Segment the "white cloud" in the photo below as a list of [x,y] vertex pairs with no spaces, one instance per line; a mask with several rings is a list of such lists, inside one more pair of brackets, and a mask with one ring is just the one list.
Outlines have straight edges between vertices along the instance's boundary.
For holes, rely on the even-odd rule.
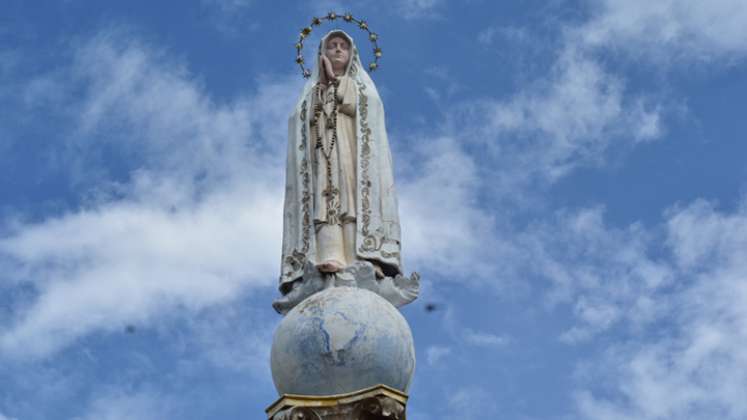
[[92,401],[86,409],[86,413],[81,417],[77,417],[72,420],[156,420],[170,417],[174,403],[158,396],[158,393],[153,390],[146,392],[127,393],[120,391],[113,391],[101,393]]
[[400,12],[407,18],[420,18],[434,16],[437,9],[444,0],[401,0],[398,2]]
[[[495,265],[489,257],[499,245],[493,236],[494,226],[494,215],[482,209],[477,198],[484,181],[478,175],[475,161],[452,138],[442,137],[421,142],[408,161],[419,162],[415,167],[406,169],[416,173],[397,180],[403,233],[403,250],[407,263],[416,269],[454,273],[460,278],[485,275],[493,270]],[[401,156],[397,161],[405,161]]]
[[[68,106],[80,110],[80,119],[69,145],[76,155],[81,180],[102,174],[106,177],[89,182],[87,186],[104,192],[83,208],[36,223],[16,225],[0,242],[5,275],[31,284],[37,299],[17,310],[0,335],[0,348],[5,354],[25,357],[46,355],[92,331],[119,329],[126,321],[153,322],[156,315],[178,308],[197,309],[231,299],[246,288],[271,286],[276,278],[281,233],[283,154],[275,136],[282,130],[261,125],[263,120],[284,121],[296,88],[295,84],[271,83],[253,98],[240,98],[230,104],[217,106],[176,62],[140,44],[121,41],[122,34],[107,34],[96,38],[79,48],[69,83],[80,82],[85,98]],[[110,147],[125,157],[129,178],[119,182],[101,169],[107,162],[96,159],[102,147]]]
[[260,29],[262,24],[260,19],[253,19],[257,16],[256,9],[252,9],[258,3],[254,0],[200,0],[203,14],[208,21],[212,23],[214,29],[223,35],[230,38],[234,38],[247,35]]
[[[485,114],[473,136],[490,144],[500,164],[495,183],[505,191],[514,191],[526,182],[539,177],[552,181],[580,166],[596,165],[605,161],[610,150],[623,150],[644,141],[659,139],[665,130],[663,116],[669,108],[662,103],[663,92],[635,92],[624,76],[613,72],[606,57],[622,50],[635,56],[645,54],[647,58],[656,61],[678,59],[740,58],[747,52],[747,4],[739,0],[719,0],[711,2],[666,0],[653,2],[640,0],[605,0],[600,2],[589,2],[590,13],[588,18],[575,26],[563,25],[556,39],[541,43],[532,43],[531,50],[542,50],[544,55],[558,53],[547,77],[539,78],[528,84],[522,79],[523,90],[507,99],[489,99],[473,109],[474,114]],[[497,35],[519,37],[527,45],[525,29],[519,28],[500,31],[488,27],[477,35],[478,41],[489,45]],[[470,126],[459,120],[452,124],[462,130]],[[548,44],[558,47],[550,50]]]
[[273,220],[281,205],[278,200],[259,202],[251,198],[273,196],[265,188],[238,188],[227,192],[213,194],[197,205],[172,212],[140,203],[117,203],[24,228],[22,232],[0,242],[0,249],[27,270],[40,295],[36,301],[0,339],[1,349],[23,355],[44,354],[94,329],[119,329],[124,322],[132,320],[149,322],[154,314],[184,305],[190,308],[198,308],[232,298],[243,286],[272,284],[280,229]]
[[[487,47],[494,45],[499,41],[505,41],[514,46],[520,45],[525,50],[527,47],[538,48],[537,40],[533,39],[528,29],[524,27],[506,26],[488,26],[477,33],[477,41]],[[513,56],[514,61],[522,57]]]
[[719,212],[708,202],[698,201],[670,212],[667,225],[667,244],[675,257],[677,284],[670,297],[672,303],[656,320],[666,328],[660,331],[652,326],[645,333],[612,346],[599,369],[600,380],[611,380],[608,393],[602,394],[584,388],[578,395],[578,409],[586,418],[633,419],[744,419],[747,415],[747,403],[742,392],[747,388],[747,260],[747,201],[734,213]]
[[496,27],[489,27],[483,30],[478,33],[478,40],[481,44],[488,45],[492,44],[497,31]]
[[429,366],[434,366],[438,364],[443,359],[451,354],[452,350],[450,347],[440,346],[435,345],[433,346],[429,346],[426,350],[426,359]]
[[508,344],[509,340],[508,336],[492,334],[491,333],[475,331],[469,328],[464,331],[464,338],[466,343],[477,346],[490,347],[502,347]]
[[571,212],[560,212],[552,222],[537,223],[518,236],[516,242],[522,251],[523,259],[516,262],[524,273],[549,281],[551,286],[546,294],[549,304],[572,303],[576,323],[560,337],[567,342],[577,342],[585,340],[600,332],[608,330],[622,321],[628,321],[633,328],[639,328],[654,319],[665,303],[658,300],[655,305],[652,300],[660,298],[660,292],[671,284],[673,279],[672,269],[669,263],[652,257],[652,235],[641,226],[635,224],[623,229],[606,226],[602,208],[592,208]]
[[[620,328],[630,333],[639,333],[671,308],[667,295],[675,280],[675,269],[667,258],[657,256],[656,236],[637,223],[619,229],[604,222],[604,208],[596,207],[570,211],[558,211],[554,217],[536,219],[524,229],[502,226],[492,227],[489,233],[477,240],[479,244],[492,244],[478,251],[489,261],[483,273],[492,273],[489,283],[481,279],[481,274],[468,278],[470,286],[489,287],[492,292],[503,289],[518,296],[524,293],[541,294],[541,303],[547,308],[555,308],[559,305],[570,305],[572,322],[557,338],[569,344],[578,344],[586,342],[600,334]],[[477,346],[502,347],[512,342],[510,336],[471,329],[458,320],[452,307],[447,309],[444,320],[445,327],[456,342]],[[497,236],[505,237],[505,241],[498,241]],[[444,270],[454,268],[445,265]]]
[[547,78],[537,81],[527,89],[506,100],[488,102],[474,110],[484,118],[483,127],[474,135],[488,143],[501,162],[501,184],[519,184],[533,178],[552,182],[580,166],[599,164],[605,161],[607,151],[614,146],[626,148],[641,142],[660,138],[662,131],[659,112],[656,105],[649,105],[643,97],[632,97],[626,92],[624,80],[609,73],[592,57],[569,46],[559,56]]
[[[665,131],[663,116],[667,110],[655,92],[636,92],[623,74],[615,73],[599,52],[609,52],[601,48],[589,48],[574,31],[562,25],[552,40],[543,39],[526,29],[513,27],[500,29],[490,27],[477,34],[478,41],[486,45],[494,45],[496,36],[509,39],[511,44],[521,44],[510,54],[512,62],[520,68],[530,64],[524,62],[529,58],[533,67],[550,58],[549,70],[541,69],[542,76],[528,79],[524,75],[517,76],[520,89],[504,98],[483,98],[446,111],[447,119],[446,129],[459,140],[484,148],[482,157],[491,159],[491,165],[481,167],[485,175],[492,178],[490,183],[492,195],[501,207],[537,207],[543,200],[532,193],[544,189],[581,167],[603,166],[612,154],[619,156],[642,143],[661,139]],[[535,69],[519,73],[537,73]]]
[[[489,149],[493,160],[492,185],[502,204],[524,204],[522,200],[537,204],[527,195],[528,185],[543,187],[581,167],[603,165],[613,150],[617,155],[644,142],[661,139],[666,131],[664,117],[671,109],[662,99],[666,94],[661,91],[637,92],[624,75],[613,71],[607,56],[622,51],[638,53],[650,51],[649,58],[669,60],[674,57],[737,56],[745,51],[747,32],[747,6],[740,1],[720,0],[712,3],[667,0],[660,2],[606,0],[593,5],[588,19],[575,26],[561,25],[555,39],[539,42],[523,28],[496,29],[488,28],[477,34],[478,41],[488,45],[499,35],[514,39],[523,46],[517,53],[519,62],[526,54],[533,54],[536,62],[541,50],[542,56],[555,55],[546,76],[527,81],[521,78],[522,90],[506,98],[489,98],[473,104],[451,116],[450,124],[460,141],[476,142]],[[713,22],[725,22],[723,27]]]
[[235,374],[250,374],[254,389],[273,389],[269,363],[273,332],[280,319],[270,308],[269,302],[253,306],[245,300],[238,299],[232,302],[211,307],[189,320],[190,331],[186,340],[191,351],[185,353],[185,357],[196,356],[198,362],[203,360],[209,364],[209,370],[218,369]]
[[[81,81],[86,95],[80,108],[79,130],[74,138],[77,153],[102,142],[116,145],[117,150],[139,163],[144,159],[148,170],[159,170],[177,176],[206,176],[209,181],[234,175],[257,176],[265,173],[278,174],[272,170],[283,164],[283,147],[273,138],[262,138],[268,134],[284,134],[285,126],[268,131],[268,121],[284,121],[301,84],[294,79],[264,81],[262,89],[253,97],[238,96],[233,102],[220,105],[215,103],[181,63],[173,61],[164,53],[126,39],[128,34],[104,33],[79,48],[75,60],[73,77]],[[265,153],[268,144],[275,145],[280,153]],[[84,159],[91,159],[91,154],[85,154]]]
[[254,2],[253,0],[200,0],[205,5],[211,7],[215,7],[221,10],[226,13],[233,13],[237,11],[251,6]]
[[493,395],[485,389],[475,386],[471,386],[454,390],[450,395],[447,402],[450,415],[443,418],[457,418],[467,420],[474,420],[494,417],[497,413],[499,408]]
[[590,46],[612,47],[627,50],[635,55],[646,53],[655,60],[666,58],[710,59],[732,56],[743,56],[747,51],[747,4],[740,0],[714,0],[705,2],[697,0],[662,0],[653,2],[642,0],[605,0],[598,2],[589,2],[592,10],[592,18],[579,29],[578,33],[584,43]]
[[[401,18],[408,19],[417,19],[437,17],[437,12],[444,2],[443,0],[394,0],[389,3],[400,15]],[[355,14],[356,10],[377,8],[380,3],[369,0],[319,0],[306,5],[310,11],[319,16],[323,16],[330,11],[335,11],[339,13],[350,11],[352,6],[352,11],[357,18],[363,17]]]
[[[607,330],[611,343],[592,369],[599,375],[578,393],[578,411],[587,419],[607,419],[739,419],[747,417],[747,405],[739,393],[747,387],[747,343],[745,299],[747,218],[744,206],[734,214],[719,213],[710,205],[700,202],[668,213],[668,239],[664,244],[657,230],[634,224],[622,229],[605,224],[601,208],[559,213],[555,220],[540,219],[521,232],[510,228],[501,233],[515,245],[517,259],[508,260],[518,273],[552,282],[548,301],[572,304],[574,324],[559,337],[567,343],[581,343]],[[470,111],[488,115],[474,130],[472,138],[483,139],[498,157],[495,183],[505,191],[525,192],[527,180],[537,179],[552,182],[580,166],[603,163],[610,150],[660,138],[663,133],[663,107],[651,93],[637,94],[629,89],[625,78],[610,71],[602,57],[619,51],[635,56],[640,54],[653,61],[726,59],[719,63],[744,57],[747,34],[747,3],[732,1],[701,2],[691,1],[606,1],[595,4],[590,19],[575,28],[565,28],[558,57],[549,76],[505,100],[489,99]],[[493,35],[490,31],[481,33],[482,41],[489,43]],[[455,120],[453,127],[470,127]]]
[[431,351],[434,359],[439,359],[444,356],[452,354],[452,350],[456,350],[456,354],[462,362],[470,363],[470,347],[482,347],[494,350],[505,347],[511,343],[512,339],[508,334],[498,334],[482,330],[475,329],[465,324],[458,315],[456,307],[449,305],[443,315],[442,325],[452,342],[452,347],[431,346],[428,350],[428,358],[431,359]]

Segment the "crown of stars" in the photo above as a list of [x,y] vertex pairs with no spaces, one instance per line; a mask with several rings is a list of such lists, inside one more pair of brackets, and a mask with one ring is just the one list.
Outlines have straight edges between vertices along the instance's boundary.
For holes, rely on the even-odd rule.
[[320,25],[325,22],[329,22],[339,20],[354,24],[360,29],[366,32],[367,36],[373,47],[373,52],[374,60],[370,63],[368,67],[370,71],[375,71],[379,67],[378,62],[382,55],[382,51],[378,44],[378,35],[374,32],[370,30],[366,21],[357,19],[350,13],[340,14],[330,11],[326,16],[320,17],[313,17],[310,26],[304,27],[300,32],[300,36],[298,41],[295,45],[297,55],[295,60],[301,69],[304,78],[309,78],[311,75],[311,71],[305,67],[302,51],[305,39],[311,34],[314,27]]

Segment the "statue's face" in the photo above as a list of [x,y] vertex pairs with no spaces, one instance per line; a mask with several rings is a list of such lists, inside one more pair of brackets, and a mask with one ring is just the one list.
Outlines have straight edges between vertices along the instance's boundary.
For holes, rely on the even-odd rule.
[[331,61],[333,68],[336,72],[339,71],[345,70],[350,57],[350,47],[349,43],[345,38],[338,36],[334,36],[326,40],[325,53],[326,57]]

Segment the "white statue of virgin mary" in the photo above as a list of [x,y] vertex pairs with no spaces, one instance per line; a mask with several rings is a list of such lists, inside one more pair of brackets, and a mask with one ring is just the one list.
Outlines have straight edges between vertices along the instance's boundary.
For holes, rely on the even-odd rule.
[[321,39],[317,61],[289,120],[289,130],[280,286],[280,291],[285,295],[298,288],[310,277],[324,278],[345,277],[345,272],[365,266],[372,268],[377,279],[401,279],[400,230],[391,156],[385,125],[383,105],[375,85],[363,67],[353,39],[343,31],[333,30]]

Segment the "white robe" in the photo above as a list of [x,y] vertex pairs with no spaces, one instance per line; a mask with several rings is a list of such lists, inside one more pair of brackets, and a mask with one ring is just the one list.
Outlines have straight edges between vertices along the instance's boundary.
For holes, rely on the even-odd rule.
[[356,261],[355,247],[356,199],[356,138],[355,134],[356,92],[354,80],[347,76],[340,76],[337,87],[318,85],[313,91],[311,97],[312,110],[319,108],[319,113],[315,112],[311,122],[312,139],[315,143],[312,157],[313,175],[314,216],[313,221],[316,233],[317,257],[318,262],[332,260],[348,265]]
[[[339,202],[333,202],[330,208],[324,192],[330,186],[326,174],[326,158],[316,146],[316,133],[311,121],[314,115],[315,94],[320,70],[318,62],[289,120],[289,132],[280,287],[281,291],[292,282],[301,278],[307,263],[320,264],[330,251],[319,248],[317,241],[327,241],[325,226],[332,224],[348,225],[352,232],[353,241],[342,241],[339,251],[346,264],[352,263],[351,259],[371,261],[379,265],[388,276],[401,275],[400,232],[396,193],[394,187],[392,162],[385,125],[383,105],[373,82],[363,68],[352,38],[348,36],[351,46],[351,59],[344,75],[340,77],[338,96],[337,142],[332,159],[332,187],[339,189]],[[320,128],[324,150],[329,151],[331,132],[324,123]],[[322,39],[319,50],[329,35],[341,31],[333,31]],[[335,209],[334,217],[330,219],[329,208]]]

